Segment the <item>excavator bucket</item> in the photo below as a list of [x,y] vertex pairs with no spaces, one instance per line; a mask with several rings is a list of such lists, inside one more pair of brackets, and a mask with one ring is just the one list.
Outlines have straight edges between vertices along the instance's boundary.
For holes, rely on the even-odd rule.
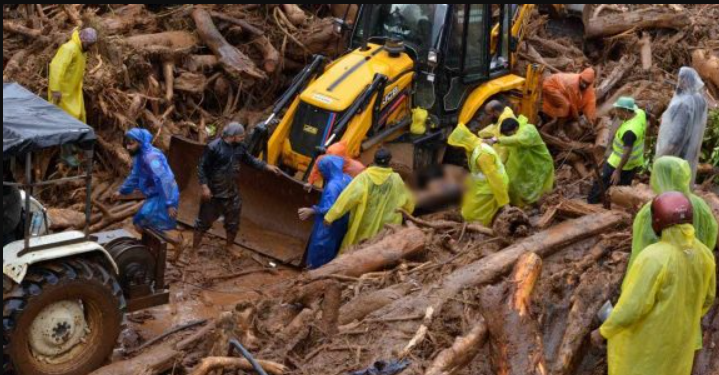
[[[236,244],[288,265],[298,266],[302,265],[313,226],[313,221],[301,221],[298,217],[298,210],[303,207],[311,207],[319,202],[319,192],[306,193],[301,182],[285,175],[279,176],[263,171],[259,171],[247,166],[242,166],[238,182],[243,203],[241,226]],[[193,227],[200,207],[200,187],[197,174],[198,164],[205,145],[179,137],[173,137],[168,158],[177,180],[181,195],[178,221]],[[226,239],[222,223],[216,223],[209,233]]]

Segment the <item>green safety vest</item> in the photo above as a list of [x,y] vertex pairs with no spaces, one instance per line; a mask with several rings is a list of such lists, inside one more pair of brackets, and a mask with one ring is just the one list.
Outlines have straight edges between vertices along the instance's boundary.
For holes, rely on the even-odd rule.
[[612,167],[616,168],[620,165],[624,152],[624,143],[623,138],[626,132],[630,131],[635,134],[637,138],[632,149],[630,158],[622,170],[627,171],[636,169],[644,165],[645,137],[647,122],[646,114],[642,109],[637,109],[635,117],[623,123],[619,128],[616,134],[613,144],[613,152],[609,158],[608,162]]

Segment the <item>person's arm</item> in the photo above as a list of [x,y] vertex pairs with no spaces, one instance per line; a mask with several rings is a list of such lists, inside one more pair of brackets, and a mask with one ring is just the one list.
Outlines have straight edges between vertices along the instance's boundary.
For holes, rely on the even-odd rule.
[[647,256],[640,256],[627,274],[623,290],[617,305],[608,319],[600,329],[601,334],[605,339],[610,339],[639,322],[649,314],[655,306],[658,294],[664,281],[664,268],[658,261]]
[[611,185],[615,186],[619,184],[621,178],[621,174],[624,168],[631,158],[634,145],[637,140],[636,136],[633,132],[629,131],[624,134],[623,141],[624,143],[623,154],[620,162],[613,174],[611,178]]
[[266,170],[268,166],[265,162],[251,155],[248,151],[244,146],[238,147],[239,159],[242,162],[255,169],[260,170]]
[[593,124],[596,122],[597,114],[596,101],[596,94],[594,88],[588,88],[585,93],[583,99],[583,106],[581,110],[583,115],[585,116],[587,120]]
[[491,190],[500,207],[507,205],[510,201],[508,189],[508,185],[504,181],[500,172],[496,167],[494,162],[494,158],[490,155],[485,154],[480,157],[478,161],[482,173],[486,176]]
[[205,149],[200,159],[198,166],[198,175],[199,183],[201,187],[202,191],[202,199],[206,201],[212,198],[212,194],[209,185],[209,179],[214,163],[215,158],[214,156],[214,152],[209,145]]
[[343,217],[353,209],[360,202],[366,183],[361,177],[354,180],[342,193],[332,207],[326,214],[324,220],[326,224],[331,224],[335,221]]
[[161,194],[166,205],[169,207],[177,208],[179,205],[178,197],[176,193],[177,189],[177,184],[163,155],[154,155],[150,157],[149,164],[153,180],[158,187]]
[[496,132],[497,125],[492,124],[479,131],[479,133],[478,134],[480,138],[487,139],[493,138],[495,136]]
[[57,98],[53,97],[57,93],[61,93],[61,88],[62,84],[65,79],[66,73],[75,56],[74,50],[68,43],[61,46],[50,64],[49,75],[49,90],[53,96],[49,99],[57,104]]
[[125,180],[123,184],[118,191],[120,195],[127,195],[131,194],[138,189],[139,185],[139,181],[140,173],[138,162],[133,160],[133,166],[130,174]]
[[515,135],[509,136],[505,136],[503,135],[498,138],[498,144],[505,146],[531,146],[533,142],[533,138],[531,132],[525,127],[519,129]]

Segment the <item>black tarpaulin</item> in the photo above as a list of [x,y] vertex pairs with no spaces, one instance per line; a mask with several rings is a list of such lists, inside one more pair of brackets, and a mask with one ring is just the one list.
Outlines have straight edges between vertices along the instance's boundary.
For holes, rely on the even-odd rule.
[[56,106],[37,96],[17,83],[3,83],[3,159],[21,155],[47,148],[73,144],[86,149],[92,147],[96,139],[95,133],[92,128],[72,117]]

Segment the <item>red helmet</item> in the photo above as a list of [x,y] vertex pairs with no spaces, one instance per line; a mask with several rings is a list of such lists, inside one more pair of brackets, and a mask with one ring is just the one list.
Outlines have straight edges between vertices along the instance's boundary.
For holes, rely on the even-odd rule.
[[667,192],[656,197],[652,203],[651,209],[652,215],[652,227],[657,235],[661,235],[663,230],[676,225],[693,223],[693,207],[690,200],[682,193],[678,192]]

